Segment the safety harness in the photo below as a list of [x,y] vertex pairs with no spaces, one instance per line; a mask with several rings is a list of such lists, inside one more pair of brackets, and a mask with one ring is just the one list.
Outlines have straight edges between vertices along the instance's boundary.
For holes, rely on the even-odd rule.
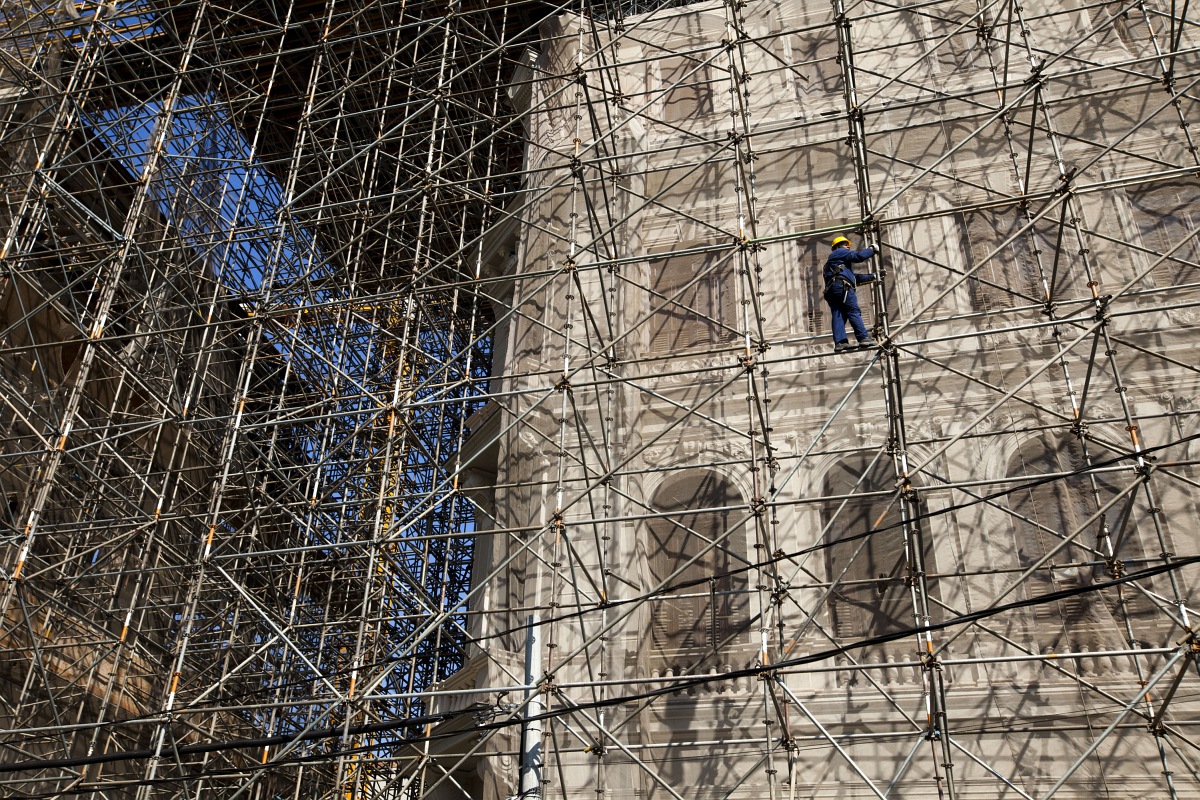
[[824,294],[827,295],[831,294],[833,287],[839,283],[843,285],[844,293],[854,291],[855,285],[839,272],[836,274],[825,279],[825,285]]

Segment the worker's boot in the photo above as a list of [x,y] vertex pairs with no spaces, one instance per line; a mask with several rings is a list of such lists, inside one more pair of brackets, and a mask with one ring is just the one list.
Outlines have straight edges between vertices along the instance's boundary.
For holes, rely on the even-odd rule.
[[836,343],[834,350],[834,354],[839,354],[849,352],[855,349],[847,340],[842,342]]
[[877,348],[878,344],[876,339],[872,337],[867,338],[859,341],[857,345],[857,349],[866,350]]

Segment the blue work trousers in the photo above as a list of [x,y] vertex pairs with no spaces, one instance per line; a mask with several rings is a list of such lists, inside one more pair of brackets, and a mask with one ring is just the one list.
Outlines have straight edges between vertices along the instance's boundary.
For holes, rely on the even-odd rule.
[[831,310],[831,320],[832,334],[836,345],[847,342],[845,323],[849,322],[858,341],[864,341],[870,336],[864,324],[856,294],[853,290],[848,292],[826,294],[825,298]]

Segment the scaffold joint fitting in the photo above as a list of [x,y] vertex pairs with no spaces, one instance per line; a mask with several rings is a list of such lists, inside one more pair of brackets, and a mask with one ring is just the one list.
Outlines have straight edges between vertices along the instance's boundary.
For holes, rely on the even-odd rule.
[[766,501],[761,497],[754,497],[750,504],[750,509],[753,515],[760,518],[766,510]]
[[1059,185],[1055,191],[1056,195],[1068,194],[1073,191],[1071,185],[1074,179],[1076,172],[1074,167],[1065,171],[1059,178]]

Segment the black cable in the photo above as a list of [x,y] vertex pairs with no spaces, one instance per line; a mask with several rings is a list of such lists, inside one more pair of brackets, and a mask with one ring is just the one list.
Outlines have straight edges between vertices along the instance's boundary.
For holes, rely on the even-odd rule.
[[[1099,583],[1054,592],[989,608],[919,627],[911,627],[766,665],[762,665],[721,673],[686,677],[654,689],[571,705],[536,715],[478,724],[470,728],[399,741],[394,744],[418,746],[427,741],[473,734],[515,726],[530,720],[552,720],[578,711],[604,708],[642,700],[652,699],[709,683],[747,677],[765,677],[789,669],[826,660],[864,648],[905,638],[924,632],[941,630],[970,623],[1018,609],[1045,604],[1147,578],[1200,563],[1200,556],[1192,556],[1167,564],[1159,565]],[[163,753],[179,756],[254,748],[297,741],[315,741],[402,730],[478,714],[481,709],[475,708],[445,714],[341,728],[320,729],[296,735],[281,735],[251,739],[219,741],[172,748]],[[116,752],[66,759],[43,759],[0,765],[0,774],[146,759],[155,756],[154,750]],[[260,766],[273,769],[288,761],[274,761]],[[340,754],[336,751],[320,755],[324,759],[336,757]],[[551,683],[548,690],[556,691]],[[386,746],[378,743],[373,748]]]
[[[610,609],[640,603],[689,588],[708,584],[710,579],[731,577],[761,569],[783,562],[899,528],[902,523],[897,522],[800,549],[734,569],[696,579],[678,582],[662,587],[656,592],[608,602],[602,606],[590,607],[546,618],[538,623],[543,626],[578,619],[601,609]],[[1139,454],[1124,454],[1054,477],[1039,477],[965,502],[912,516],[909,522],[918,522],[955,512],[998,499],[1013,493],[1069,478],[1085,475],[1093,471],[1118,464],[1123,461],[1181,445],[1200,438],[1198,433],[1158,446],[1146,448]],[[223,695],[224,699],[249,699],[266,696],[284,689],[311,684],[312,677],[295,680]],[[469,639],[470,643],[482,646],[488,642],[524,630],[522,625],[499,630],[483,637]],[[162,712],[148,712],[143,715],[110,721],[103,727],[116,727],[143,720],[153,719]],[[358,669],[381,667],[411,659],[412,655],[397,657],[387,657],[360,665]],[[322,678],[331,679],[350,674],[352,668],[322,673]]]
[[[640,603],[688,588],[707,585],[711,580],[732,577],[762,569],[803,556],[809,555],[902,527],[904,521],[892,523],[778,555],[734,569],[664,586],[654,592],[623,599],[542,619],[538,624],[543,626],[579,618],[599,610]],[[996,500],[1011,494],[1069,478],[1079,477],[1139,456],[1144,457],[1154,452],[1181,445],[1200,438],[1199,433],[1151,448],[1147,448],[1138,453],[1121,454],[1107,460],[1051,477],[1038,477],[1022,483],[1015,483],[1004,489],[934,511],[927,511],[910,517],[907,523],[912,524],[942,516]],[[471,643],[478,645],[524,630],[524,624],[496,631],[484,637],[470,639]],[[697,512],[684,510],[688,514]]]

